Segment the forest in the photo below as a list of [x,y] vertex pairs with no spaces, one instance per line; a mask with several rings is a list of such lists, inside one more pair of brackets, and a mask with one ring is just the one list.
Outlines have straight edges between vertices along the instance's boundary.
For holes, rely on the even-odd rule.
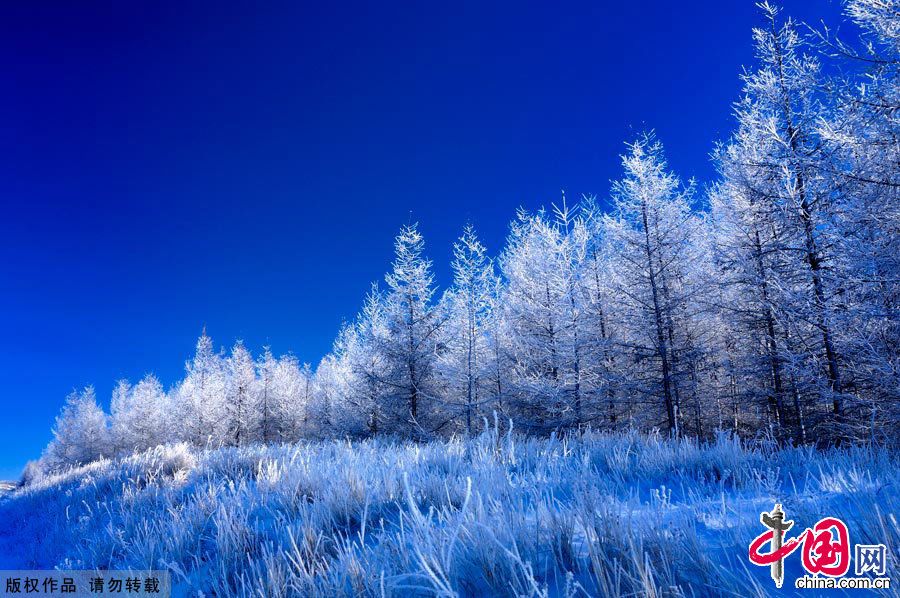
[[784,18],[774,6],[761,4],[764,24],[752,31],[757,61],[743,72],[741,98],[734,106],[734,131],[710,151],[719,176],[707,186],[684,180],[669,168],[662,143],[651,130],[627,142],[621,160],[621,173],[607,195],[559,199],[546,209],[514,214],[505,246],[493,256],[468,225],[452,248],[453,284],[439,293],[425,241],[414,223],[402,228],[394,241],[395,257],[383,281],[373,283],[358,314],[338,331],[332,351],[315,366],[264,349],[255,355],[239,341],[226,351],[218,350],[204,329],[182,380],[167,388],[152,374],[137,382],[119,381],[106,414],[91,387],[70,395],[55,423],[53,439],[41,458],[26,467],[25,481],[104,458],[128,455],[177,441],[204,448],[370,437],[423,441],[477,435],[493,427],[539,436],[629,430],[711,441],[721,431],[783,445],[897,444],[900,424],[900,26],[896,2],[848,0],[845,12],[860,34],[852,40]]

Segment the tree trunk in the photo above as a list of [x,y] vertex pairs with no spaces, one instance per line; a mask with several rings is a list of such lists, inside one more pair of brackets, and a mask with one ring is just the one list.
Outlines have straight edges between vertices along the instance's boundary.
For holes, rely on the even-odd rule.
[[661,362],[663,393],[669,431],[677,435],[677,428],[676,413],[672,395],[668,352],[662,314],[658,294],[659,296],[653,262],[646,202],[642,202],[642,217],[645,236],[645,247],[654,313],[657,341],[657,351]]

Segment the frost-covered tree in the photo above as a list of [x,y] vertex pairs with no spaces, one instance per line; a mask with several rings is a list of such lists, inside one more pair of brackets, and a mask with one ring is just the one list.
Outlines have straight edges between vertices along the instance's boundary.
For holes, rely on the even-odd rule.
[[110,433],[110,444],[111,452],[115,454],[122,454],[130,451],[133,444],[129,427],[126,423],[128,418],[124,416],[131,409],[130,400],[131,385],[126,379],[121,379],[117,383],[112,392],[109,421]]
[[500,259],[500,264],[506,283],[502,301],[503,309],[503,330],[511,362],[509,401],[508,409],[523,427],[546,430],[556,428],[568,410],[565,400],[565,389],[568,371],[565,349],[566,319],[563,314],[566,310],[563,279],[566,273],[560,272],[557,248],[560,242],[560,233],[543,212],[534,215],[521,210],[513,223],[507,245]]
[[[323,358],[317,367],[313,378],[312,401],[309,409],[310,419],[314,424],[315,429],[314,437],[319,438],[339,435],[349,428],[344,422],[346,411],[344,407],[350,395],[350,385],[352,374],[346,359],[342,357],[338,341],[335,341],[336,347],[334,351]],[[338,335],[339,340],[343,334]]]
[[311,392],[311,380],[308,370],[301,366],[297,358],[291,355],[285,355],[278,359],[274,370],[273,385],[273,391],[277,408],[277,418],[279,422],[279,434],[282,441],[289,442],[295,442],[303,437],[305,433],[305,420],[307,419],[309,396]]
[[597,426],[603,428],[617,427],[627,412],[627,398],[621,394],[624,361],[619,357],[618,324],[612,309],[615,297],[613,282],[611,278],[612,266],[616,257],[606,231],[603,211],[594,196],[585,197],[581,206],[580,235],[584,237],[584,258],[581,266],[580,285],[584,325],[587,330],[586,349],[593,362],[592,381],[595,391],[594,417],[590,420]]
[[651,133],[629,145],[629,152],[622,158],[625,174],[613,187],[616,217],[607,219],[607,234],[615,247],[616,258],[612,272],[615,281],[616,311],[621,319],[623,332],[628,334],[621,341],[630,362],[630,392],[634,393],[633,400],[648,407],[659,400],[664,408],[662,421],[655,419],[652,409],[640,409],[652,415],[645,425],[663,424],[671,432],[678,433],[689,406],[697,409],[700,395],[696,387],[700,362],[698,309],[701,305],[702,288],[696,275],[704,258],[699,219],[689,208],[692,186],[683,187],[678,177],[669,171],[660,144]]
[[584,278],[590,232],[576,209],[570,209],[563,192],[561,206],[554,206],[555,225],[560,234],[555,259],[558,269],[559,282],[564,304],[561,320],[566,326],[566,351],[569,355],[570,371],[567,382],[569,396],[567,402],[571,409],[571,425],[580,426],[586,419],[586,414],[594,405],[592,389],[598,381],[592,378],[592,356],[590,338],[594,332],[588,328],[589,321],[586,317],[585,303],[588,298],[585,293]]
[[204,331],[198,340],[194,358],[186,364],[186,376],[179,385],[177,392],[177,409],[180,422],[182,439],[199,446],[220,445],[226,441],[229,423],[225,407],[225,393],[226,383],[225,366],[221,354],[214,352],[212,340]]
[[43,460],[49,470],[58,470],[67,467],[85,464],[109,455],[111,450],[107,416],[97,402],[94,387],[87,387],[80,392],[73,392],[67,397],[66,402],[56,420],[53,430],[54,437],[45,452]]
[[493,401],[495,394],[490,386],[491,352],[486,334],[489,329],[491,301],[495,280],[493,265],[473,226],[467,224],[462,235],[454,245],[452,266],[454,278],[453,285],[442,298],[441,307],[444,324],[440,334],[441,353],[436,366],[443,391],[443,406],[451,413],[461,413],[466,433],[471,435],[485,405]]
[[256,362],[258,386],[254,408],[256,415],[255,422],[254,439],[265,444],[272,443],[279,439],[280,433],[279,417],[281,410],[278,397],[275,391],[275,377],[277,361],[271,351],[270,347],[266,346],[261,357]]
[[[815,94],[819,66],[815,60],[803,54],[802,43],[790,19],[780,28],[777,24],[777,11],[764,4],[770,23],[768,30],[756,29],[754,35],[762,67],[745,78],[747,92],[756,103],[756,111],[750,113],[746,126],[753,127],[765,123],[776,145],[767,157],[781,176],[782,192],[774,197],[783,207],[801,248],[796,254],[805,268],[809,282],[798,289],[792,307],[797,321],[812,322],[816,336],[820,337],[822,349],[809,356],[814,366],[823,361],[828,384],[823,393],[830,401],[834,414],[841,415],[843,386],[840,361],[835,340],[833,316],[834,281],[829,279],[829,268],[833,273],[837,264],[828,250],[833,240],[833,183],[820,166],[820,141],[816,134],[816,127],[825,112]],[[802,335],[798,325],[796,334]]]
[[390,364],[387,358],[387,351],[390,346],[388,323],[385,308],[385,296],[377,285],[373,284],[361,312],[352,326],[345,329],[341,341],[341,354],[348,369],[348,386],[344,403],[349,412],[345,413],[345,432],[354,435],[374,435],[391,423],[385,419],[393,415],[388,404],[392,391]]
[[847,43],[826,33],[819,36],[826,54],[842,61],[842,72],[852,72],[856,76],[832,77],[827,90],[834,105],[833,112],[818,122],[825,154],[824,168],[833,176],[840,191],[835,203],[835,222],[843,266],[835,292],[839,294],[832,316],[843,366],[843,385],[846,416],[842,432],[867,439],[877,435],[880,422],[895,421],[900,414],[900,299],[900,123],[900,12],[896,3],[877,0],[851,0],[845,4],[848,16],[859,26],[862,36],[859,44]]
[[568,207],[563,196],[562,206],[555,206],[551,217],[543,210],[534,215],[521,211],[512,226],[508,244],[501,258],[501,267],[507,282],[501,301],[504,321],[502,331],[511,363],[509,396],[515,404],[511,406],[526,427],[545,430],[576,426],[593,419],[599,406],[595,394],[606,382],[599,369],[598,344],[594,342],[596,321],[591,309],[585,309],[592,300],[587,284],[589,246],[592,240],[592,231],[584,218]]
[[492,403],[499,415],[505,415],[505,404],[510,390],[511,352],[509,347],[503,308],[505,289],[502,277],[495,276],[490,289],[488,313],[489,317],[486,323],[486,330],[490,363],[484,374],[487,380],[487,386],[492,396]]
[[153,374],[149,374],[134,386],[123,380],[119,382],[113,392],[110,419],[111,445],[116,454],[128,454],[145,450],[168,441],[171,431],[171,410],[167,395],[158,379]]
[[302,380],[300,396],[300,400],[295,403],[293,414],[295,419],[298,423],[299,435],[303,437],[313,437],[317,432],[315,426],[315,422],[312,418],[312,409],[315,399],[315,373],[310,363],[304,362],[300,367],[300,372]]
[[227,421],[227,443],[239,446],[250,441],[252,437],[251,432],[259,427],[259,415],[256,410],[257,402],[257,381],[255,364],[253,358],[242,342],[238,341],[233,347],[230,355],[225,362],[226,385],[225,390],[225,405],[224,410]]
[[744,352],[747,393],[766,396],[770,421],[802,441],[810,415],[827,411],[840,416],[844,397],[843,367],[838,335],[841,273],[845,267],[840,254],[840,236],[836,228],[838,193],[818,131],[827,111],[818,92],[821,78],[819,62],[807,54],[804,42],[790,19],[779,25],[777,10],[767,4],[761,4],[768,25],[753,31],[759,66],[743,75],[744,97],[736,108],[738,127],[731,141],[717,152],[724,180],[714,198],[717,245],[721,264],[734,291],[732,309],[750,338]]
[[[723,179],[711,192],[712,221],[716,262],[720,272],[718,305],[729,330],[730,375],[735,377],[736,398],[748,405],[759,405],[766,418],[750,424],[771,426],[781,435],[792,436],[800,440],[805,436],[805,425],[799,389],[791,369],[793,345],[790,326],[791,290],[802,284],[802,271],[792,253],[793,244],[792,231],[772,190],[780,184],[768,165],[766,155],[771,149],[772,141],[762,129],[755,127],[740,127],[730,143],[719,147],[715,155]],[[744,118],[744,112],[757,109],[747,99],[737,105],[739,120]]]
[[438,394],[435,383],[434,370],[437,348],[437,333],[442,323],[432,303],[434,284],[431,261],[424,256],[424,241],[415,224],[403,228],[395,241],[395,258],[391,272],[385,276],[388,288],[384,299],[385,337],[379,348],[382,352],[385,364],[384,383],[387,387],[384,411],[389,430],[423,435],[442,423],[433,419],[436,415],[435,399]]

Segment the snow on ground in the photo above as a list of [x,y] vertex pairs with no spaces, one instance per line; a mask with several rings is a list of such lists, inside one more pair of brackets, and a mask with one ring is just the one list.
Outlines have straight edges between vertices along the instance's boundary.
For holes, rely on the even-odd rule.
[[[589,435],[575,439],[528,439],[487,433],[476,439],[418,445],[383,441],[337,442],[197,451],[180,444],[162,447],[115,462],[103,461],[37,481],[0,503],[0,568],[168,568],[172,573],[177,595],[311,595],[708,596],[766,596],[776,594],[768,570],[748,563],[747,544],[760,532],[759,513],[779,501],[801,528],[829,514],[847,521],[853,543],[886,543],[897,564],[900,532],[896,519],[898,482],[896,455],[884,449],[850,448],[832,450],[749,448],[726,436],[709,445],[637,435]],[[784,595],[799,572],[799,557],[788,563]]]

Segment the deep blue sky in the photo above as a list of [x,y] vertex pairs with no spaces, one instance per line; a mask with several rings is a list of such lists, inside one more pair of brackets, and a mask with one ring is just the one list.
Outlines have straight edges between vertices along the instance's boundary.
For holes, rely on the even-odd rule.
[[[728,136],[741,66],[752,64],[751,27],[761,22],[752,0],[609,3],[597,1],[572,4],[463,2],[355,5],[348,3],[142,3],[7,3],[0,11],[0,404],[0,479],[15,477],[27,459],[37,457],[49,438],[52,421],[70,389],[94,383],[105,405],[115,380],[155,372],[167,386],[178,380],[204,323],[218,345],[242,339],[255,351],[265,344],[315,363],[329,348],[339,324],[355,314],[371,280],[381,279],[391,259],[393,235],[411,217],[420,222],[442,286],[448,281],[450,243],[470,218],[493,253],[499,250],[515,207],[548,204],[565,188],[569,196],[607,192],[625,141],[645,127],[655,127],[677,172],[707,182],[714,175],[708,156],[713,141]],[[834,0],[788,0],[785,12],[804,19],[838,22],[840,7]]]

